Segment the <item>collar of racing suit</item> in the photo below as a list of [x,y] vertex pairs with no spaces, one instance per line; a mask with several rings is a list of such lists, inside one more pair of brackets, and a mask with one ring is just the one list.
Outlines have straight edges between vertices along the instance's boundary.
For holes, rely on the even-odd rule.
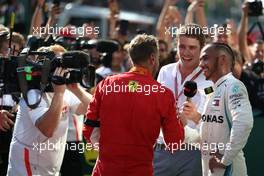
[[140,66],[135,66],[133,67],[128,71],[131,72],[143,75],[148,76],[152,76],[152,75],[148,69],[144,67]]
[[225,75],[218,79],[216,83],[215,84],[214,88],[218,87],[219,86],[225,81],[227,81],[225,80],[233,74],[230,72],[229,73]]

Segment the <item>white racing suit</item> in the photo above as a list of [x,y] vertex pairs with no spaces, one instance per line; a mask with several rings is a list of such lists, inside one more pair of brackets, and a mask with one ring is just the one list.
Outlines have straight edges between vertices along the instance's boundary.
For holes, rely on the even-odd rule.
[[[202,116],[202,121],[200,133],[201,137],[202,164],[204,176],[221,176],[226,175],[239,176],[243,176],[247,175],[246,165],[244,155],[242,150],[246,143],[253,125],[253,118],[251,106],[248,97],[247,91],[243,83],[238,80],[230,73],[229,73],[218,80],[214,86],[214,91],[207,102],[205,110]],[[215,169],[213,174],[209,169],[209,161],[212,156],[210,156],[210,152],[215,152],[217,149],[223,156],[220,162],[226,166],[226,169]]]

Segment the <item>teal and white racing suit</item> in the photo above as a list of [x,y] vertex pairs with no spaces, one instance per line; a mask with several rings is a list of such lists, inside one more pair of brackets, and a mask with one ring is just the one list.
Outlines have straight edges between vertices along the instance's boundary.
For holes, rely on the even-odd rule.
[[[242,150],[246,143],[253,125],[253,115],[246,88],[242,82],[237,79],[230,73],[220,78],[215,84],[213,92],[208,100],[203,114],[200,133],[201,137],[203,174],[205,176],[221,176],[225,175],[242,176],[247,175],[246,165],[244,155]],[[210,156],[210,152],[215,152],[218,150],[223,155],[221,162],[226,166],[226,169],[215,169],[213,174],[209,169],[209,161],[212,156]]]

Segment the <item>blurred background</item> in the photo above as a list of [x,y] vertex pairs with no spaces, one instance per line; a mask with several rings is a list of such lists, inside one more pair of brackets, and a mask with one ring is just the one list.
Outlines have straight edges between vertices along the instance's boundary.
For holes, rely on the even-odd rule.
[[[105,38],[106,34],[107,19],[109,15],[108,4],[108,0],[78,0],[74,1],[68,0],[61,0],[60,2],[61,14],[58,23],[60,25],[73,24],[71,25],[81,26],[84,22],[91,21],[100,26],[100,31]],[[118,2],[121,13],[121,19],[125,19],[137,24],[134,25],[130,25],[130,32],[135,32],[136,28],[140,26],[145,30],[151,33],[155,33],[155,27],[164,4],[164,0],[123,0],[119,0]],[[29,31],[31,19],[37,4],[37,0],[0,0],[0,23],[8,27],[9,20],[8,16],[9,12],[15,10],[16,14],[15,25],[15,31],[19,32],[25,35],[27,35]],[[242,0],[205,0],[205,12],[207,19],[208,25],[219,24],[224,23],[226,19],[233,19],[237,24],[241,17],[241,10]],[[177,0],[177,6],[182,16],[186,16],[186,10],[192,0]],[[52,0],[46,0],[45,8],[46,14],[51,7]],[[256,18],[251,18],[250,23],[256,22]],[[264,17],[260,16],[260,21],[264,22]],[[143,15],[145,16],[138,16]]]

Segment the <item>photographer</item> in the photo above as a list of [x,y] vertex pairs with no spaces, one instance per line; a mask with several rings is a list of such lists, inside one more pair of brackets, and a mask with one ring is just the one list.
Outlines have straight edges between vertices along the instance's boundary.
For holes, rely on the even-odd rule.
[[[2,85],[2,80],[3,78],[1,77],[0,98],[0,176],[2,176],[6,175],[7,168],[8,164],[8,161],[9,149],[12,136],[12,130],[14,123],[15,118],[13,114],[11,114],[11,112],[15,112],[15,108],[16,102],[12,99],[15,97],[9,94],[5,94],[2,89],[3,83]],[[9,33],[8,29],[4,26],[0,25],[0,57],[7,57],[8,55],[8,45]],[[2,72],[2,67],[1,70]],[[14,111],[11,110],[13,109]]]
[[108,76],[120,73],[125,72],[125,69],[123,65],[124,58],[121,50],[121,44],[114,40],[102,40],[97,42],[97,51],[100,51],[98,52],[103,53],[102,60],[102,66],[96,69],[96,82],[97,84],[102,80]]
[[[258,40],[253,44],[254,52],[252,52],[248,44],[247,40],[247,36],[249,17],[254,16],[260,15],[258,8],[254,11],[251,7],[253,2],[250,3],[246,0],[245,0],[242,7],[242,14],[240,24],[238,29],[239,43],[239,50],[245,59],[245,65],[242,71],[242,65],[236,64],[240,68],[241,76],[237,77],[246,85],[249,93],[249,97],[253,110],[254,118],[258,116],[263,116],[263,100],[264,102],[262,86],[263,88],[263,74],[264,48],[264,44],[263,40]],[[257,3],[254,1],[255,5]]]
[[[24,98],[20,100],[18,113],[10,149],[8,171],[7,175],[11,176],[16,175],[59,175],[59,173],[62,162],[66,144],[69,112],[70,110],[77,114],[83,114],[85,111],[90,99],[89,95],[76,83],[65,85],[65,80],[68,70],[60,67],[57,67],[53,74],[52,81],[52,85],[55,93],[44,93],[39,104],[35,109],[31,109],[28,107]],[[29,102],[33,102],[40,97],[33,93],[39,90],[33,90],[31,94],[30,91],[28,97]],[[53,51],[58,55],[62,53],[59,47],[53,47]]]
[[[248,29],[248,23],[250,15],[249,14],[249,10],[251,13],[252,9],[249,8],[249,2],[246,1],[248,0],[245,0],[242,7],[242,14],[239,27],[238,29],[239,45],[239,49],[244,57],[246,61],[246,63],[253,61],[256,59],[259,59],[263,61],[264,57],[264,42],[260,40],[260,41],[255,42],[253,46],[254,50],[254,52],[252,52],[250,46],[248,45],[247,38],[248,37],[247,34],[249,34]],[[263,35],[262,37],[264,37]]]

